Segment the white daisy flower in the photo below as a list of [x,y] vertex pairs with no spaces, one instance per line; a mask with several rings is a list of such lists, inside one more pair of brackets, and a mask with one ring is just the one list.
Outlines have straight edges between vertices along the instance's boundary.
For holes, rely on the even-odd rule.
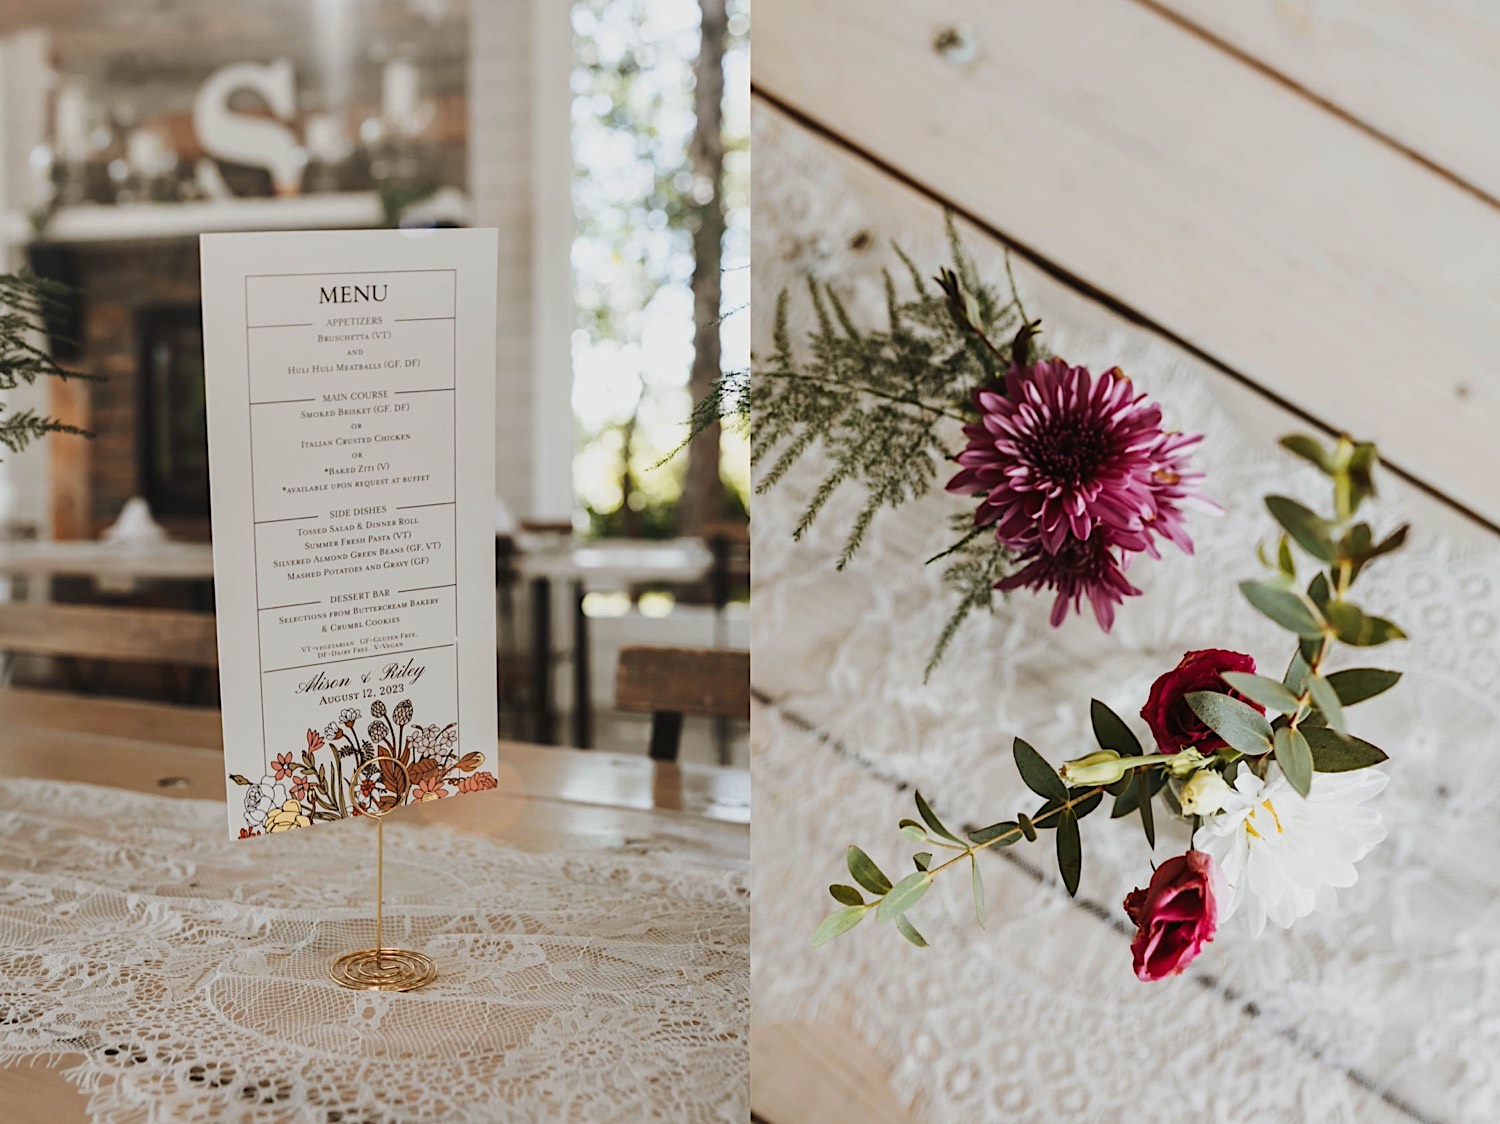
[[1351,772],[1314,774],[1309,798],[1303,799],[1290,785],[1275,764],[1271,764],[1264,782],[1248,769],[1241,769],[1232,790],[1225,795],[1222,810],[1206,819],[1194,836],[1193,845],[1211,856],[1222,878],[1222,892],[1216,887],[1221,925],[1243,907],[1251,934],[1259,938],[1268,919],[1285,928],[1314,911],[1334,908],[1337,888],[1348,888],[1358,880],[1355,864],[1387,835],[1378,810],[1362,806],[1386,786],[1388,775],[1369,768]]

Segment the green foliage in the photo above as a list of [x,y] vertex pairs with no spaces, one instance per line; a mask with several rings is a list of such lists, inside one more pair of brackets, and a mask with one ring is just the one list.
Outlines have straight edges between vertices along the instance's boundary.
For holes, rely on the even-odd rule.
[[[68,290],[64,285],[24,273],[0,276],[0,391],[12,390],[22,385],[30,385],[42,377],[87,378],[59,367],[48,353],[33,341],[44,331],[47,319],[61,312]],[[32,441],[52,432],[92,436],[81,429],[38,414],[30,409],[15,410],[0,401],[0,444],[13,453],[20,453]]]
[[[694,408],[687,444],[722,420],[751,431],[752,458],[765,467],[755,490],[762,493],[775,486],[810,450],[821,449],[831,464],[795,527],[798,540],[815,524],[831,498],[847,484],[859,487],[864,502],[847,529],[837,565],[842,570],[856,554],[877,515],[928,495],[952,453],[957,425],[974,419],[973,391],[1001,377],[1017,350],[1032,356],[1036,324],[1027,321],[1012,281],[1007,295],[981,279],[949,215],[947,229],[953,264],[930,283],[899,246],[894,248],[910,281],[906,297],[889,270],[884,271],[886,313],[884,326],[866,329],[856,325],[834,286],[808,278],[807,293],[817,324],[799,349],[791,337],[789,291],[777,297],[772,353],[751,372],[727,372]],[[1010,555],[987,530],[975,529],[968,514],[953,518],[954,544],[928,561],[944,561],[944,583],[957,597],[925,669],[929,676],[969,613],[993,608],[994,585],[1010,571]]]
[[[1184,697],[1196,715],[1228,744],[1208,758],[1188,748],[1175,754],[1144,753],[1133,731],[1107,704],[1092,699],[1089,718],[1101,752],[1069,761],[1061,773],[1021,737],[1013,741],[1013,755],[1020,778],[1044,803],[1036,810],[960,836],[947,828],[922,793],[915,794],[919,819],[902,819],[903,835],[954,853],[934,866],[931,851],[916,856],[917,871],[894,886],[876,869],[863,884],[877,899],[868,904],[849,886],[829,888],[841,908],[821,924],[814,944],[852,927],[872,905],[879,920],[896,919],[908,941],[926,947],[905,917],[943,870],[967,859],[976,916],[983,925],[985,906],[978,851],[1039,840],[1039,830],[1055,829],[1056,860],[1067,893],[1077,894],[1082,872],[1082,839],[1077,822],[1098,807],[1106,793],[1113,795],[1112,820],[1138,812],[1149,847],[1155,845],[1154,801],[1159,795],[1174,815],[1183,813],[1168,780],[1216,770],[1231,785],[1242,768],[1263,777],[1273,759],[1294,789],[1307,797],[1315,774],[1370,768],[1388,759],[1383,750],[1346,732],[1346,709],[1392,688],[1402,676],[1396,672],[1364,667],[1325,674],[1323,666],[1337,641],[1369,647],[1404,636],[1399,627],[1352,604],[1349,594],[1362,567],[1404,545],[1405,526],[1378,541],[1369,525],[1353,522],[1358,508],[1374,491],[1375,447],[1342,437],[1332,449],[1307,436],[1285,438],[1281,445],[1327,474],[1334,488],[1333,514],[1325,516],[1284,497],[1268,497],[1266,506],[1279,526],[1277,550],[1260,554],[1274,577],[1240,584],[1250,605],[1289,632],[1296,648],[1282,680],[1241,672],[1224,672],[1224,684],[1278,716],[1273,719],[1223,691],[1196,691]],[[1318,565],[1304,592],[1297,588],[1293,544]],[[870,862],[861,850],[850,848],[850,870]],[[955,298],[955,320],[969,313]],[[1087,785],[1090,774],[1111,783]]]

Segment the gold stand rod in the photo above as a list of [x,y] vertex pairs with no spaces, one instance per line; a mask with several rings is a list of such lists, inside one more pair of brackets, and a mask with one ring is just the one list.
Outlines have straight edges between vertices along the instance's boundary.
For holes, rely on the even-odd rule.
[[[386,948],[383,943],[383,819],[390,811],[371,807],[362,813],[376,820],[376,876],[375,947],[346,953],[335,959],[329,967],[330,979],[344,987],[357,990],[384,991],[411,991],[425,986],[437,977],[436,967],[430,958],[419,952],[397,948]],[[362,772],[382,762],[389,762],[401,769],[409,786],[409,776],[403,763],[390,756],[377,756],[357,767],[349,783],[351,808],[357,805],[356,785]]]

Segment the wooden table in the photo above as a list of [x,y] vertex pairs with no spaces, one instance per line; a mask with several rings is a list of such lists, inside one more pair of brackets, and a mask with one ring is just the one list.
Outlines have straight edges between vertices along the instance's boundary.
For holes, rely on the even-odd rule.
[[531,625],[531,654],[533,681],[533,726],[530,734],[540,743],[553,744],[556,740],[553,709],[554,589],[561,586],[569,590],[572,613],[570,658],[573,672],[573,743],[582,748],[592,747],[592,714],[588,622],[582,603],[588,591],[616,591],[647,583],[688,583],[704,579],[715,560],[701,539],[680,539],[668,541],[614,540],[588,544],[576,543],[569,538],[553,542],[535,537],[521,543],[512,563],[517,577],[528,582],[532,592]]
[[[612,848],[628,841],[664,843],[679,853],[734,866],[746,862],[749,854],[749,774],[743,770],[655,762],[639,756],[500,742],[497,790],[403,809],[393,816],[488,835],[526,850],[545,851],[555,846]],[[0,729],[0,776],[22,776],[106,784],[188,798],[221,799],[225,791],[222,756],[210,735],[201,746],[167,746],[133,737],[81,731],[49,731],[25,725],[14,710]],[[61,1074],[73,1061],[66,1059],[0,1070],[0,1115],[11,1124],[59,1124],[85,1120],[85,1098]]]

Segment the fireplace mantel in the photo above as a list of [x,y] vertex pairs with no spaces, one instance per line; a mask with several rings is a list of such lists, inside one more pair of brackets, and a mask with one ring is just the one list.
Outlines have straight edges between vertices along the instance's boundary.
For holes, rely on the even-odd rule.
[[[385,226],[385,215],[377,192],[313,194],[287,198],[237,198],[181,203],[87,204],[58,209],[39,234],[33,231],[26,216],[13,213],[7,217],[7,240],[18,245],[33,244],[68,245],[194,237],[202,233],[229,231],[364,228]],[[407,208],[405,218],[409,221],[465,225],[469,218],[469,203],[463,193],[449,187]]]

